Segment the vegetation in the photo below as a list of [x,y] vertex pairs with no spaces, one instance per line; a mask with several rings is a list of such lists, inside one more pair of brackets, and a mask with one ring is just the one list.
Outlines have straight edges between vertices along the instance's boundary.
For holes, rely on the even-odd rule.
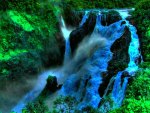
[[54,108],[53,113],[73,113],[71,112],[78,113],[82,113],[80,112],[84,113],[82,112],[87,113],[99,113],[99,110],[94,108],[90,106],[86,106],[88,107],[81,109],[83,110],[78,110],[76,107],[76,106],[78,103],[78,101],[74,98],[70,96],[67,96],[65,97],[62,96],[58,98],[54,101]]
[[[127,88],[126,97],[121,107],[109,112],[112,113],[148,113],[150,110],[150,43],[150,0],[125,0],[127,1],[119,0],[60,0],[19,0],[7,0],[3,1],[0,1],[0,65],[0,78],[24,76],[25,75],[35,74],[39,72],[43,67],[47,67],[55,65],[59,65],[62,61],[62,55],[56,37],[59,33],[59,28],[58,24],[60,14],[64,14],[63,15],[68,22],[73,21],[73,24],[76,20],[80,20],[80,17],[74,17],[74,10],[81,10],[95,8],[130,8],[135,6],[135,10],[132,15],[136,26],[138,29],[138,33],[140,38],[141,46],[143,57],[145,62],[141,66],[141,70],[138,71],[132,81]],[[53,113],[59,113],[64,112],[71,113],[72,111],[79,112],[75,107],[78,102],[72,97],[59,97],[54,103],[54,108]],[[48,107],[44,104],[44,100],[39,99],[28,104],[22,112],[25,113],[50,113]],[[48,84],[42,94],[42,95],[46,96],[51,92],[47,92],[47,89],[52,89],[52,91],[56,91],[57,84],[54,77],[50,76],[47,80]],[[113,63],[110,70],[117,72],[117,69],[122,70],[128,65],[121,62],[123,61],[118,61]],[[90,106],[83,109],[82,112],[95,113],[99,113],[98,109],[95,109]],[[116,12],[112,12],[113,15]],[[73,16],[69,16],[73,14]]]
[[150,39],[150,18],[149,20],[150,16],[150,12],[149,14],[150,10],[150,0],[141,0],[136,6],[136,8],[134,12],[133,11],[133,15],[137,28],[138,28],[138,32],[140,37],[141,43],[141,47],[144,59],[144,61],[146,61],[150,62],[150,43],[149,45]]
[[113,8],[120,8],[129,7],[133,7],[136,3],[138,0],[130,1],[132,0],[125,0],[127,1],[119,0],[92,0],[94,1],[88,0],[81,0],[83,1],[79,0],[74,0],[76,1],[70,0],[64,0],[63,3],[63,5],[68,5],[72,7],[74,9],[79,9],[77,10],[85,9],[100,8],[110,8],[108,9]]
[[58,9],[54,9],[50,3],[46,5],[46,1],[42,2],[40,2],[37,0],[31,0],[20,2],[16,0],[12,1],[8,0],[4,2],[0,1],[0,14],[1,12],[0,20],[1,18],[0,27],[0,65],[0,77],[11,76],[19,76],[27,74],[35,74],[40,71],[43,66],[49,66],[56,65],[61,63],[61,59],[59,59],[60,55],[60,51],[55,35],[58,31],[58,21],[56,16],[54,12],[58,12]]
[[147,69],[142,69],[138,72],[137,73],[135,77],[134,77],[132,81],[129,85],[127,89],[126,96],[125,100],[123,102],[123,106],[118,109],[112,111],[109,113],[123,113],[121,112],[126,113],[149,113],[150,109],[150,68],[145,68]]
[[77,104],[77,100],[74,98],[70,96],[64,97],[62,96],[58,98],[54,101],[54,108],[53,112],[60,113],[65,113],[63,112],[67,113],[70,113],[74,111],[75,109],[75,105]]
[[24,109],[23,108],[22,113],[50,113],[49,109],[48,108],[44,103],[43,100],[37,100],[37,101],[30,103],[26,106],[26,109]]

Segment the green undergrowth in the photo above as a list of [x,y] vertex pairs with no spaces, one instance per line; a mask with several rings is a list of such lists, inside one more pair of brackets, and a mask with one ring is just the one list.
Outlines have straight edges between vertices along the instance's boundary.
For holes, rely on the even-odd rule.
[[9,50],[9,51],[4,53],[0,53],[0,60],[3,61],[7,61],[11,59],[13,57],[17,56],[22,53],[26,53],[28,51],[26,50]]
[[141,47],[144,60],[145,61],[146,61],[150,62],[150,43],[149,45],[150,39],[150,12],[149,14],[150,10],[150,0],[142,0],[136,5],[135,9],[136,8],[134,12],[133,13],[133,18],[135,22],[136,27],[138,28],[138,32],[140,39],[141,43]]
[[88,0],[81,0],[83,1],[79,0],[74,0],[76,1],[70,0],[65,0],[62,2],[64,5],[68,5],[67,4],[71,6],[72,8],[79,9],[79,10],[82,9],[86,9],[101,8],[110,8],[108,9],[113,8],[128,8],[132,7],[136,4],[138,0],[133,1],[129,0],[124,1],[122,0],[114,1],[116,0],[96,0],[92,1]]
[[57,7],[54,8],[52,4],[45,1],[41,2],[38,0],[21,1],[19,2],[16,0],[13,1],[9,0],[5,2],[0,1],[1,5],[0,12],[1,13],[0,18],[1,22],[0,23],[0,77],[11,76],[23,75],[28,74],[35,74],[41,70],[43,66],[47,67],[49,66],[58,65],[60,64],[62,59],[60,59],[60,50],[55,36],[59,32],[58,25],[58,19],[56,15],[60,13],[60,9]]
[[[119,108],[110,112],[111,113],[149,113],[150,109],[150,68],[141,68],[136,74],[132,81],[129,84],[127,88],[126,95],[126,96],[123,102],[122,107]],[[143,67],[142,64],[141,66]]]

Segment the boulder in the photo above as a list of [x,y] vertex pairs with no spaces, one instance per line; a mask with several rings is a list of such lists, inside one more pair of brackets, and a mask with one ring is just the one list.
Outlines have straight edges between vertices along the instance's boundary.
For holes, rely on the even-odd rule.
[[61,88],[61,85],[58,85],[57,79],[56,76],[51,76],[51,75],[47,78],[47,82],[45,87],[39,96],[39,97],[43,97],[44,98],[56,91]]
[[103,26],[109,26],[109,25],[114,23],[122,19],[118,12],[114,10],[112,10],[108,12],[102,12],[102,22],[101,22]]
[[83,26],[79,27],[73,31],[71,32],[70,36],[70,40],[71,50],[73,54],[74,52],[78,46],[81,41],[87,36],[91,34],[93,32],[96,22],[96,15],[95,15],[91,13],[89,16],[89,17],[85,23],[84,22]]

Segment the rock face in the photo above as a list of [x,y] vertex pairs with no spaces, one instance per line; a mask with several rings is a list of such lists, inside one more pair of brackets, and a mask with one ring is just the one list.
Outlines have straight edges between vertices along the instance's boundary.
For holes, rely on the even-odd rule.
[[85,12],[79,12],[73,11],[75,10],[68,5],[69,4],[64,4],[63,8],[62,6],[63,11],[63,15],[61,16],[63,16],[67,26],[76,27],[78,27],[79,24],[82,19],[83,13]]
[[104,26],[109,26],[109,25],[118,21],[122,19],[121,17],[117,11],[111,10],[113,11],[106,12],[102,12],[102,19],[101,19],[103,27]]
[[101,98],[104,94],[104,92],[107,87],[109,83],[111,78],[115,75],[117,74],[117,72],[124,70],[128,65],[130,59],[129,58],[128,50],[131,39],[131,34],[128,28],[126,26],[125,31],[121,38],[117,39],[114,43],[111,48],[111,52],[113,53],[113,56],[111,60],[109,61],[107,71],[108,69],[108,71],[103,78],[103,83],[100,85],[99,90],[99,91]]
[[[62,59],[64,59],[65,49],[65,40],[61,33],[57,33],[56,35],[56,39],[59,49],[61,57],[61,61],[60,60],[61,64],[63,60]],[[60,30],[59,29],[59,31],[60,31]]]
[[65,11],[64,16],[63,16],[65,20],[67,26],[78,27],[78,26],[80,23],[82,19],[82,15],[84,14],[80,13],[79,13],[71,11]]
[[58,85],[57,80],[58,79],[54,76],[53,78],[53,76],[49,76],[47,80],[47,83],[45,88],[53,92],[56,91]]
[[79,44],[84,38],[92,33],[94,29],[96,22],[96,15],[95,15],[91,13],[89,16],[89,17],[85,23],[84,22],[83,26],[80,27],[73,31],[72,32],[70,35],[70,40],[71,50],[73,54],[76,48],[77,48]]
[[39,96],[40,97],[44,97],[56,91],[57,90],[62,86],[58,85],[56,76],[49,76],[47,79],[47,83],[45,87]]

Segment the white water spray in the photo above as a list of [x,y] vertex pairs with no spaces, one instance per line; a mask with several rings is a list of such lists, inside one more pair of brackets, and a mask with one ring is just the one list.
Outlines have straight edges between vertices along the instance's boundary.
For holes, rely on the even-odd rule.
[[67,28],[65,23],[63,17],[61,17],[61,29],[63,36],[65,40],[65,51],[64,60],[64,64],[65,64],[70,60],[71,56],[71,51],[69,38],[70,34],[71,33],[73,29],[71,29]]

